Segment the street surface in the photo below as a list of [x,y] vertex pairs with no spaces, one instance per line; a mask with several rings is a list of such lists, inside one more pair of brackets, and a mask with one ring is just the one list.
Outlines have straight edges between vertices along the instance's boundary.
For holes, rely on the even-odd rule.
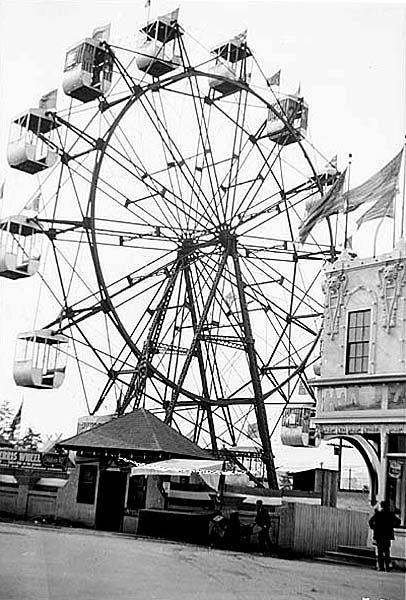
[[369,569],[325,564],[310,561],[286,560],[141,539],[123,535],[71,529],[56,529],[18,524],[0,523],[0,600],[255,600],[363,600],[404,600],[404,573],[379,573]]

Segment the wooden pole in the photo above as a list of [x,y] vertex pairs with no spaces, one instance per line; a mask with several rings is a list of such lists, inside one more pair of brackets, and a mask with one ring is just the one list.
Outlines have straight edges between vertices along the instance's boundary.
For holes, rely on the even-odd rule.
[[349,200],[350,182],[350,178],[352,159],[352,153],[349,153],[348,170],[347,190],[347,194],[346,199],[344,210],[345,210],[345,224],[344,245],[344,251],[347,247],[347,243],[348,225],[348,214]]
[[406,136],[405,134],[405,139],[403,151],[403,161],[404,165],[403,174],[403,187],[402,200],[401,221],[401,225],[400,238],[403,238],[404,233],[405,221],[405,207],[406,185]]

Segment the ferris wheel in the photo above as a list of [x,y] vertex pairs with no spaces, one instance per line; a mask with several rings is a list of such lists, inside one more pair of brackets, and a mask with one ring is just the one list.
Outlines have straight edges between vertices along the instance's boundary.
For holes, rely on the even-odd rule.
[[330,227],[322,224],[304,245],[297,242],[297,233],[309,200],[317,198],[335,178],[335,171],[323,180],[314,161],[315,151],[307,140],[308,108],[301,94],[281,95],[268,83],[243,32],[208,51],[181,28],[177,11],[150,21],[140,31],[140,45],[128,49],[109,42],[108,28],[101,28],[67,51],[62,83],[66,105],[56,110],[56,91],[42,98],[39,105],[13,120],[8,152],[9,165],[27,176],[37,174],[26,210],[0,221],[0,275],[18,287],[20,279],[40,276],[44,290],[37,317],[40,326],[18,336],[14,368],[16,385],[44,390],[59,388],[68,377],[76,378],[90,414],[113,411],[119,414],[144,405],[197,442],[217,451],[224,447],[248,444],[258,435],[270,486],[276,485],[270,436],[275,425],[267,416],[268,405],[287,403],[300,385],[311,393],[305,373],[315,359],[322,303],[317,288],[324,263],[335,255]]

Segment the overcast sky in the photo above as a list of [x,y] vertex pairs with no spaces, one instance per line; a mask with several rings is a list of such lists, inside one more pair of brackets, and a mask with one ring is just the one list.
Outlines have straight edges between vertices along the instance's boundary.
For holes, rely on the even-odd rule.
[[[405,89],[406,3],[289,2],[253,1],[246,0],[173,2],[165,0],[151,0],[151,17],[180,7],[180,22],[190,35],[209,48],[247,28],[249,44],[266,74],[282,69],[281,91],[294,92],[299,83],[310,108],[309,136],[316,147],[329,157],[338,154],[339,167],[345,166],[349,151],[353,154],[351,182],[355,185],[380,168],[400,150],[406,131]],[[0,182],[6,178],[6,193],[1,210],[1,216],[21,210],[35,185],[28,175],[25,182],[16,186],[15,176],[7,165],[5,155],[10,119],[36,104],[43,94],[60,85],[66,48],[90,35],[94,27],[112,22],[111,41],[116,44],[133,46],[136,32],[147,16],[144,0],[67,2],[62,0],[42,1],[0,0]],[[15,335],[30,328],[37,299],[28,287],[0,278],[0,329],[1,343],[0,366],[0,399],[7,398],[17,408],[22,391],[14,386],[11,373]],[[44,432],[59,431],[71,432],[82,407],[76,403],[70,404],[66,397],[69,386],[43,399],[33,401],[29,389],[25,394],[25,422]],[[368,230],[355,241],[355,248],[364,246],[369,237]]]

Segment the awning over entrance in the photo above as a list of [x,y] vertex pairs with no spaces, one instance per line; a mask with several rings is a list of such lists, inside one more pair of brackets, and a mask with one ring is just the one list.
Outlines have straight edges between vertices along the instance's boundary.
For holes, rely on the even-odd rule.
[[202,481],[212,489],[217,490],[219,485],[220,476],[224,475],[225,483],[230,484],[247,486],[251,487],[253,485],[250,481],[246,473],[242,471],[223,471],[223,461],[215,460],[175,459],[170,460],[162,461],[134,467],[131,470],[131,476],[144,475],[144,476],[151,475],[196,477],[198,481]]
[[131,469],[131,475],[158,475],[181,476],[189,476],[193,473],[197,473],[201,474],[208,473],[216,473],[221,474],[224,461],[208,460],[182,459],[171,459],[169,460],[161,461],[144,465],[136,466]]

